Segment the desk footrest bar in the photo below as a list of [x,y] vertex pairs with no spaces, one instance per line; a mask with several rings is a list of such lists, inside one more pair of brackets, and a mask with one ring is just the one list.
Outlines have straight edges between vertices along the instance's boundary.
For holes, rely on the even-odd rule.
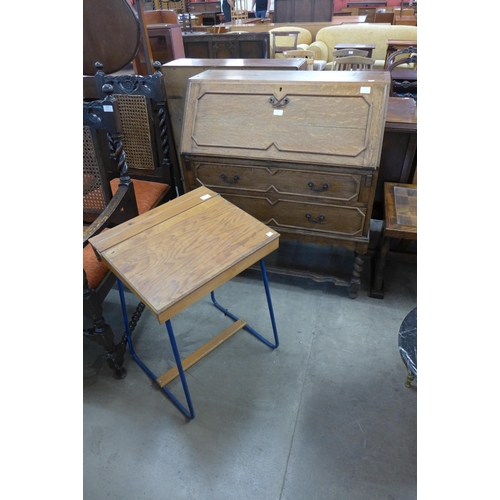
[[[227,328],[182,361],[182,366],[185,371],[220,345],[246,326],[248,323],[240,319]],[[179,376],[179,372],[177,366],[175,366],[156,379],[157,384],[162,388],[168,384],[177,377]]]
[[[266,339],[249,325],[244,326],[244,329],[253,335],[266,345],[274,349],[279,346],[279,341],[272,303],[264,260],[263,258],[260,261],[261,272],[264,285],[273,332],[274,338],[274,344]],[[214,290],[211,293],[211,298],[214,305],[221,311],[235,321],[239,321],[239,318],[233,314],[227,309],[220,305],[216,300]]]

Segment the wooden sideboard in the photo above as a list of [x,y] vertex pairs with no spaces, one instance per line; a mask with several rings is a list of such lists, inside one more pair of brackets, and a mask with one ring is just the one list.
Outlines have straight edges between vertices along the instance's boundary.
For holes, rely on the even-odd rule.
[[374,71],[359,72],[259,71],[215,71],[211,70],[190,78],[186,102],[181,143],[184,180],[188,191],[203,185],[213,190],[280,233],[282,238],[304,242],[344,248],[354,252],[354,263],[348,284],[350,298],[356,298],[359,288],[364,255],[368,251],[370,222],[377,181],[391,77],[386,72]]
[[202,34],[196,33],[185,33],[183,36],[185,58],[218,58],[222,59],[227,58],[270,58],[270,52],[269,33],[264,32],[262,33],[225,33],[221,34],[211,33]]

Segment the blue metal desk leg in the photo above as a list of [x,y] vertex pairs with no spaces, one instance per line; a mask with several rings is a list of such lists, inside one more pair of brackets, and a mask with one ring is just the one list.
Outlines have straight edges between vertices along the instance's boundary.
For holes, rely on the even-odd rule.
[[[186,409],[167,387],[162,387],[161,389],[172,401],[187,418],[191,419],[195,418],[195,414],[187,382],[175,339],[172,326],[169,319],[165,323],[176,363],[188,406],[189,409]],[[123,285],[119,279],[117,279],[123,316],[126,329],[127,339],[129,350],[133,358],[143,370],[155,383],[158,377],[143,363],[135,352],[133,346],[126,309],[126,303],[123,289]]]
[[[264,260],[263,258],[260,261],[261,272],[266,294],[267,301],[274,335],[274,344],[266,339],[249,325],[245,325],[244,329],[251,333],[266,345],[274,349],[279,346],[279,341],[275,319],[272,303]],[[240,319],[218,303],[215,298],[213,290],[211,293],[211,298],[214,305],[226,315],[230,317],[236,322]]]

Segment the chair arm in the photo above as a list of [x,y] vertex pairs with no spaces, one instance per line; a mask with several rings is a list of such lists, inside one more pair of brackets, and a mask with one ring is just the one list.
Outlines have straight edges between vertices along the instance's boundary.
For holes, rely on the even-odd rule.
[[[89,239],[98,234],[112,223],[122,208],[123,207],[132,200],[135,205],[135,197],[132,183],[128,186],[125,185],[119,186],[115,194],[102,213],[98,217],[83,233],[83,248],[87,245]],[[130,214],[132,218],[134,215]]]
[[[328,61],[329,57],[329,53],[328,46],[322,41],[316,41],[314,42],[308,46],[308,50],[313,50],[315,54],[314,57],[315,60],[319,60]],[[330,55],[330,60],[331,58],[331,53]]]

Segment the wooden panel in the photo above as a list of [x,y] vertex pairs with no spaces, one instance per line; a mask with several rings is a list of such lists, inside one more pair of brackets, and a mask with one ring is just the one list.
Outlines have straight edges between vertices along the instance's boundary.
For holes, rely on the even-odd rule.
[[250,213],[265,224],[279,231],[286,229],[305,230],[315,233],[330,233],[347,237],[363,236],[366,218],[366,208],[344,205],[325,204],[292,200],[285,197],[243,195],[230,193],[223,193],[224,197],[246,212]]
[[266,31],[262,33],[243,33],[203,34],[192,33],[183,37],[185,56],[187,58],[269,58],[269,35]]
[[138,49],[140,36],[139,23],[136,13],[129,3],[119,0],[110,0],[106,2],[99,0],[86,0],[83,4],[83,75],[95,75],[95,62],[101,62],[104,66],[104,70],[108,73],[116,72],[131,62]]
[[306,70],[306,59],[300,59],[212,59],[208,58],[194,59],[181,58],[164,65],[161,69],[165,77],[167,101],[173,135],[179,162],[181,165],[180,147],[183,119],[188,82],[189,78],[210,69],[220,70],[224,69],[237,70],[247,70],[252,69],[286,71]]
[[[380,145],[385,117],[389,76],[384,72],[267,72],[261,71],[247,72],[235,82],[234,73],[223,71],[208,71],[190,79],[190,86],[186,109],[190,110],[186,117],[181,150],[186,153],[216,156],[290,161],[307,163],[377,168],[380,154]],[[224,108],[224,120],[219,122],[216,130],[212,128],[213,118]]]
[[[147,27],[152,56],[154,61],[158,61],[162,63],[166,63],[175,59],[184,57],[184,49],[182,32],[182,28],[177,24],[173,25],[163,24],[158,25],[151,25]],[[147,75],[146,59],[143,48],[141,44],[134,60],[134,70],[136,74]]]
[[219,193],[221,189],[229,188],[234,191],[251,191],[255,193],[274,193],[299,197],[309,196],[320,199],[353,202],[359,199],[361,180],[361,175],[346,174],[328,171],[311,171],[294,168],[274,168],[270,166],[262,166],[197,162],[194,168],[197,182]]
[[333,16],[333,0],[311,0],[307,1],[299,0],[275,0],[274,5],[274,22],[279,23],[290,22],[331,21]]

